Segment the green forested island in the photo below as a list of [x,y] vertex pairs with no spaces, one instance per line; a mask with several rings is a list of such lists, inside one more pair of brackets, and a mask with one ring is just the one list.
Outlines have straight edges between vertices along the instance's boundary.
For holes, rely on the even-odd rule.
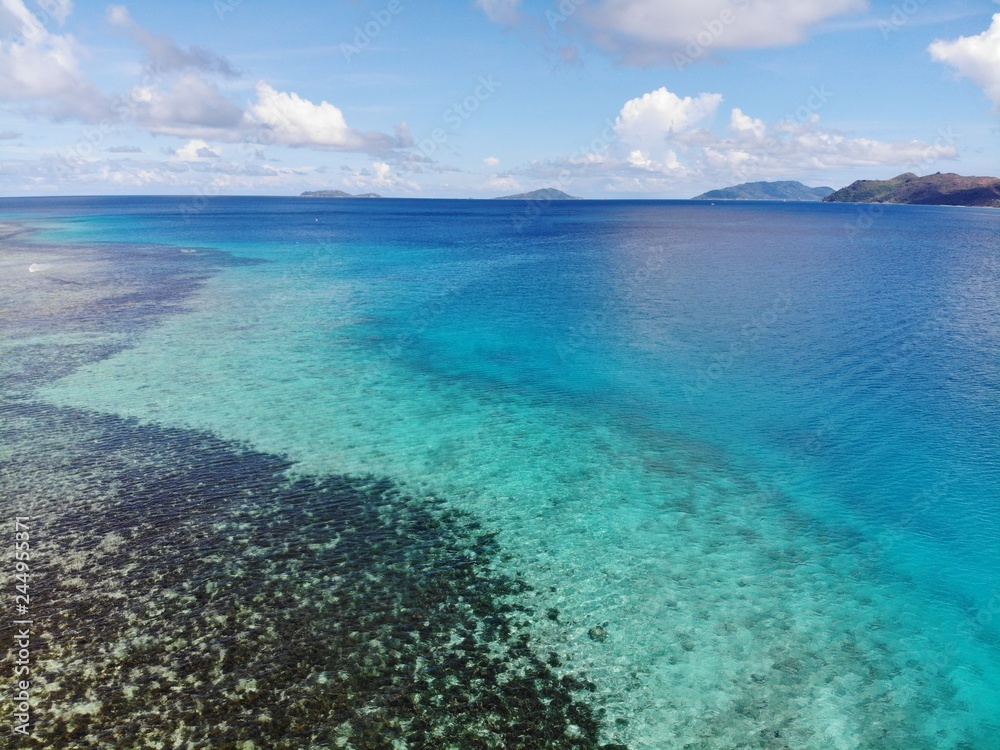
[[692,200],[770,200],[793,201],[820,201],[834,192],[833,188],[827,187],[819,187],[813,188],[797,181],[763,181],[745,183],[730,187],[710,191],[697,196]]
[[325,198],[381,198],[381,195],[374,193],[352,194],[339,190],[321,190],[317,191],[307,191],[302,193],[300,197]]
[[503,196],[495,198],[494,200],[523,200],[542,201],[565,200],[583,200],[582,198],[576,197],[554,188],[546,188],[525,193]]
[[1000,179],[992,177],[967,177],[952,173],[938,173],[921,177],[913,173],[906,173],[888,180],[859,180],[823,199],[828,202],[883,203],[930,205],[948,205],[982,207],[1000,207]]

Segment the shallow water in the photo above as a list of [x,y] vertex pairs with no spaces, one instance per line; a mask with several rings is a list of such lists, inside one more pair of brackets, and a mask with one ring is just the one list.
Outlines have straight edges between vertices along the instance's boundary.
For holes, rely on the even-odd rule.
[[[211,709],[236,727],[227,741],[252,741],[247,725],[291,745],[375,747],[393,737],[428,746],[518,746],[511,727],[531,727],[538,747],[618,742],[634,748],[993,748],[1000,742],[1000,429],[1000,215],[989,211],[887,206],[867,227],[855,206],[790,204],[576,203],[541,208],[484,202],[219,199],[195,212],[180,199],[80,199],[12,203],[5,219],[41,225],[39,233],[4,240],[6,472],[16,505],[35,504],[54,546],[44,563],[53,593],[47,642],[51,661],[45,691],[59,729],[100,745],[98,727],[125,726],[133,743],[159,736],[146,707],[99,690],[137,648],[136,680],[154,677],[184,727]],[[232,620],[269,620],[234,662],[205,664]],[[398,705],[345,708],[345,691],[376,695],[395,670],[410,673]],[[303,719],[253,723],[235,697],[254,680],[263,700]],[[412,601],[384,601],[396,588],[441,614],[415,637],[398,644],[389,634],[413,627]],[[122,604],[121,621],[104,622],[72,588],[85,585]],[[438,660],[479,693],[449,698],[450,682],[416,679]],[[305,652],[273,670],[252,656],[277,639]],[[372,549],[358,560],[335,550],[345,526]],[[114,635],[94,665],[81,652],[103,633]],[[98,629],[74,642],[66,611]],[[363,622],[364,641],[338,636],[338,622]],[[457,550],[472,550],[460,573],[446,573]],[[469,707],[452,725],[445,717],[449,699]],[[190,675],[187,704],[169,692]],[[524,693],[502,693],[516,671]],[[200,527],[211,529],[196,543],[180,544]]]

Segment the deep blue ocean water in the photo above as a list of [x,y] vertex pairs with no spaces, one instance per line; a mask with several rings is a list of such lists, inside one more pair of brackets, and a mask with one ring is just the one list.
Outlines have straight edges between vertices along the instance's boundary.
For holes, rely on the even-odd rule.
[[[483,571],[528,586],[491,597],[527,607],[522,625],[554,676],[593,681],[569,692],[598,716],[600,741],[638,748],[1000,748],[1000,214],[988,209],[783,203],[569,202],[538,206],[521,202],[264,198],[80,198],[3,201],[5,407],[11,416],[9,494],[53,528],[51,581],[85,579],[98,558],[113,600],[113,577],[163,575],[112,521],[88,542],[72,532],[81,515],[142,501],[166,520],[227,495],[234,478],[200,479],[168,502],[128,483],[182,464],[205,444],[285,463],[264,472],[275,486],[348,477],[359,496],[387,482],[414,508],[454,513],[497,536]],[[274,545],[219,531],[218,548],[193,546],[178,561],[220,559],[184,612],[215,606],[219,582],[276,554]],[[49,705],[68,733],[82,720],[119,723],[136,707],[88,694],[83,666],[76,700],[61,696],[57,677],[47,679]],[[276,488],[235,506],[242,515],[206,520],[214,528],[257,529],[305,501]],[[293,526],[284,543],[303,606],[311,607],[338,563],[302,563]],[[295,693],[292,680],[243,663],[224,667],[241,679],[227,690],[240,695],[250,680]],[[367,747],[339,720],[323,730],[312,716],[311,746]],[[108,668],[149,634],[138,616],[124,624],[105,657]],[[270,618],[277,606],[246,592],[227,604],[245,618]],[[346,687],[323,678],[334,668],[304,678],[318,706]],[[587,728],[567,719],[551,746],[586,747]],[[399,657],[415,675],[435,658],[398,648]],[[53,646],[52,676],[84,656]],[[337,535],[310,526],[310,545],[336,544]],[[405,580],[434,589],[438,569]],[[72,486],[87,486],[75,511],[65,495]],[[414,748],[412,723],[393,729]],[[185,599],[174,582],[156,598]],[[108,448],[105,433],[136,435]],[[208,678],[187,691],[213,696]],[[337,620],[335,605],[308,617]],[[147,601],[144,617],[168,617]],[[537,713],[538,737],[550,731]]]

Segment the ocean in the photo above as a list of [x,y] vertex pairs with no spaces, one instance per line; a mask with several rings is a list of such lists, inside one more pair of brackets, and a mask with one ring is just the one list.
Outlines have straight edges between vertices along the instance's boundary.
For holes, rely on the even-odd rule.
[[[5,570],[15,570],[14,519],[29,535],[31,637],[30,732],[43,747],[394,748],[731,748],[992,750],[1000,744],[1000,213],[990,209],[758,202],[361,200],[139,197],[16,199],[0,201],[0,496],[9,528],[2,551]],[[1,745],[31,741],[5,731]],[[0,708],[10,726],[17,701]]]

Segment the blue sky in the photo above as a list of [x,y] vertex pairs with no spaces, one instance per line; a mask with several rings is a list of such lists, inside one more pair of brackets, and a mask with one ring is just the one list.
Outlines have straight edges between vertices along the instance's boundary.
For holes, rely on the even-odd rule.
[[589,198],[685,198],[715,187],[755,180],[789,179],[838,187],[860,178],[885,178],[905,171],[1000,175],[1000,5],[989,0],[904,0],[458,0],[450,3],[410,0],[303,0],[289,5],[250,0],[184,0],[111,4],[65,0],[0,0],[0,195],[109,194],[289,194],[324,188],[406,197],[484,197],[551,186]]

